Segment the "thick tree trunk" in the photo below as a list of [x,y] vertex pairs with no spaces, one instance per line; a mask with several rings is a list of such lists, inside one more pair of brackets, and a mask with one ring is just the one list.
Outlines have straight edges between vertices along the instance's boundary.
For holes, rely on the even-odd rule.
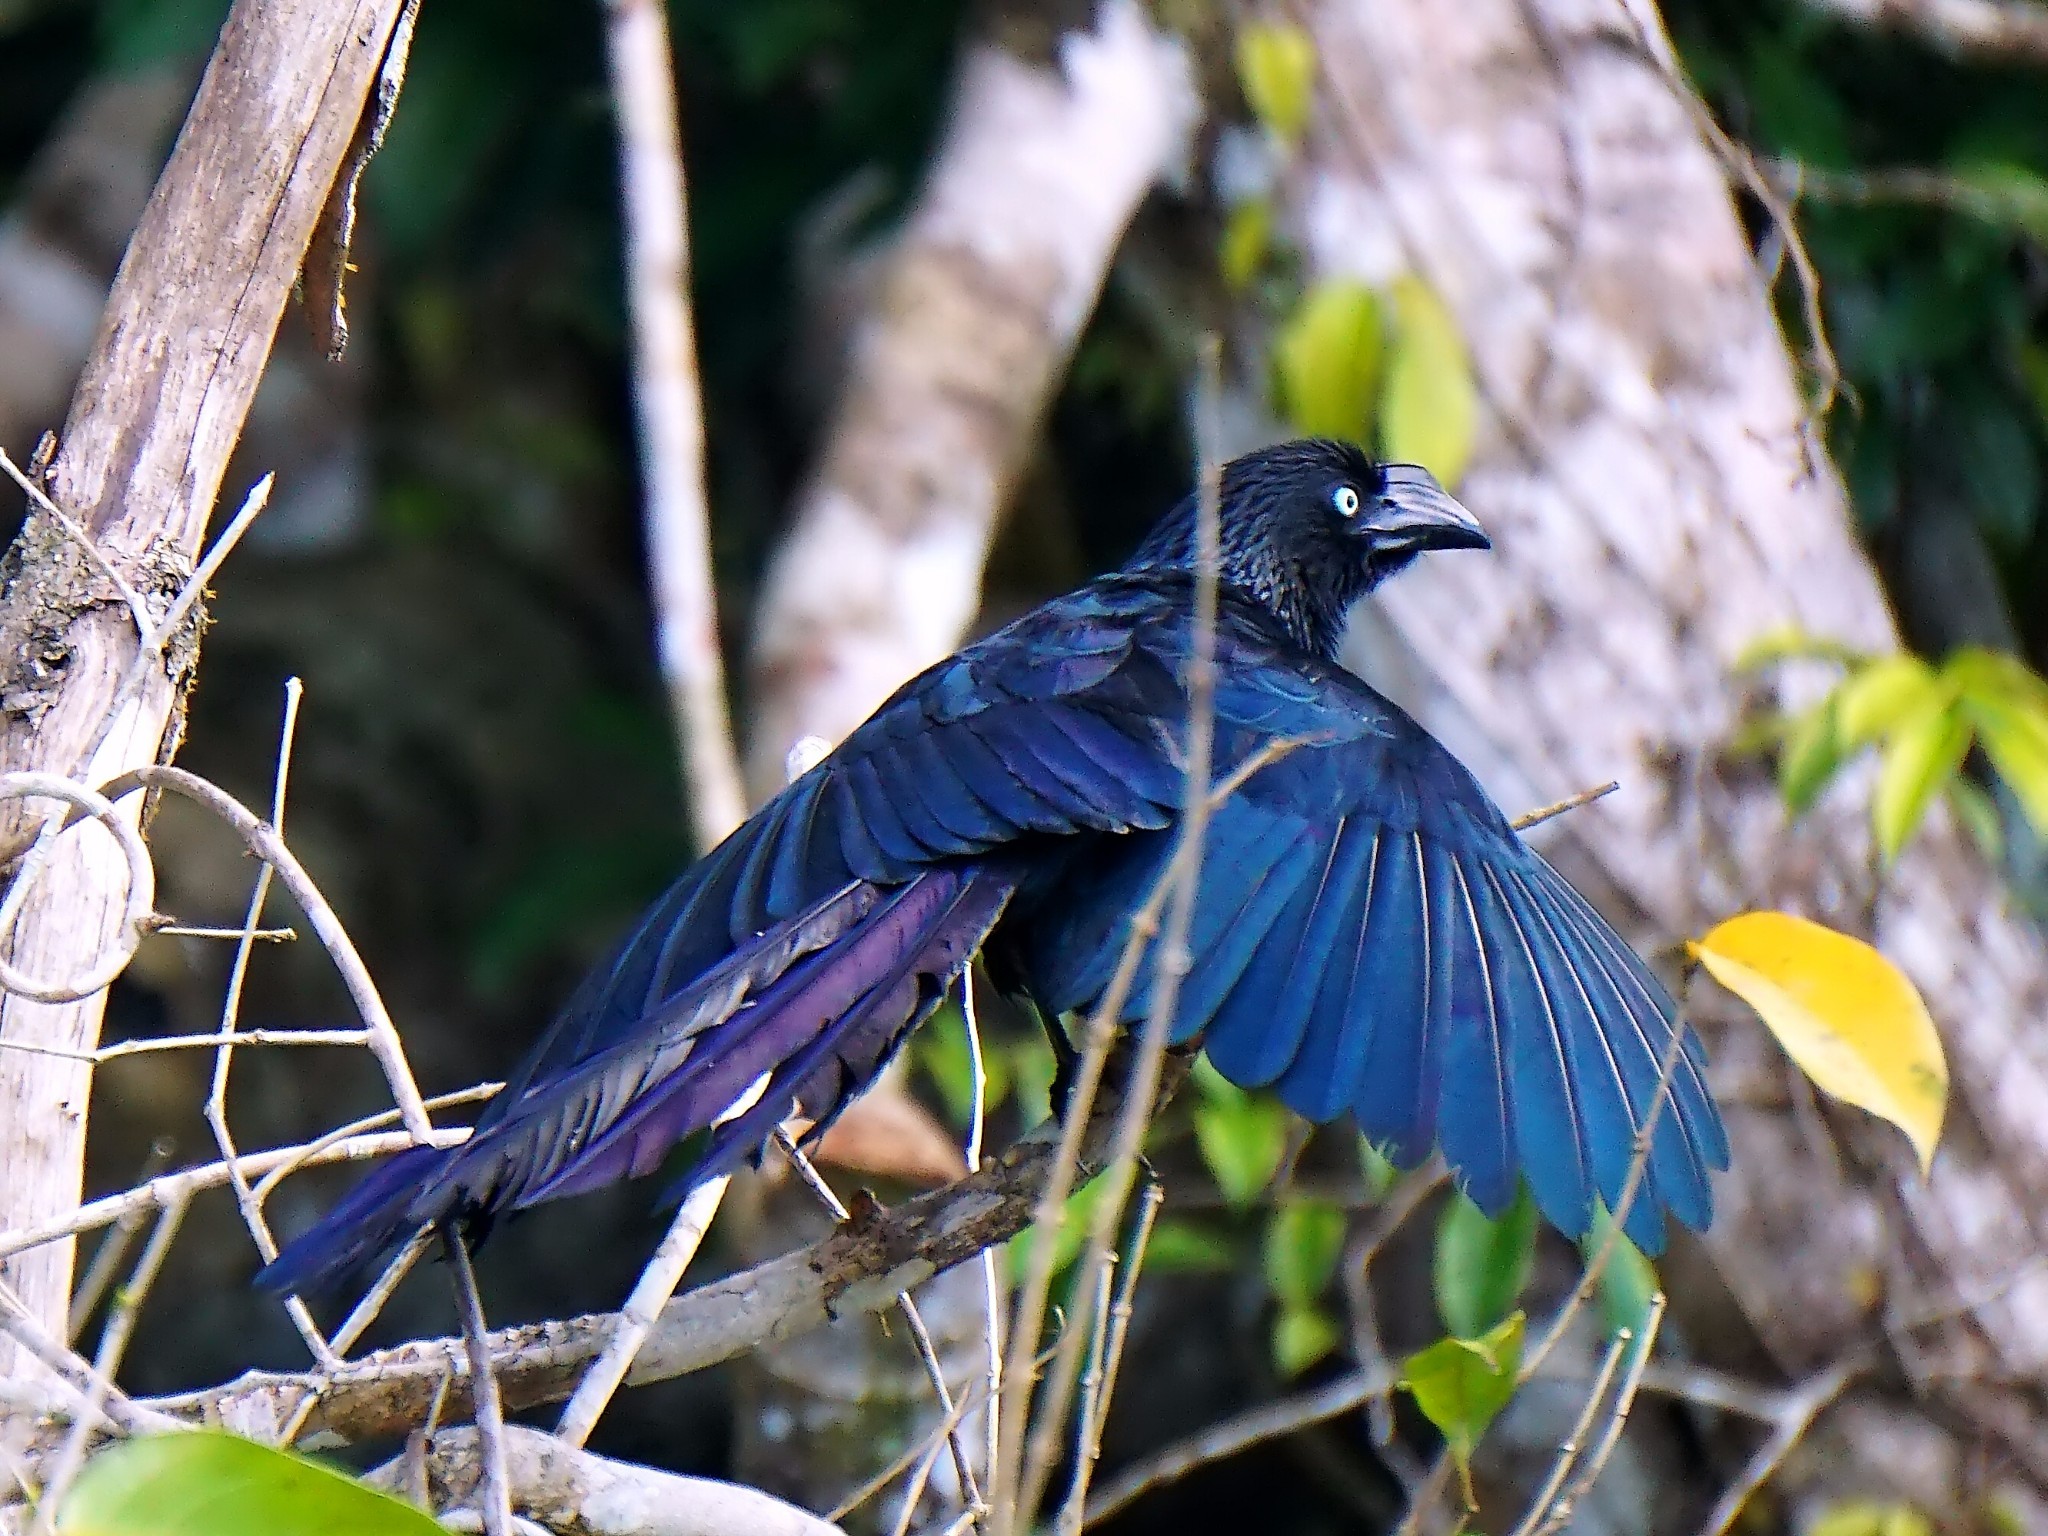
[[950,124],[914,210],[890,253],[873,306],[854,333],[850,368],[818,468],[770,570],[757,621],[750,682],[754,719],[747,777],[757,801],[782,786],[789,749],[808,733],[836,742],[904,680],[954,649],[974,616],[994,522],[1138,201],[1178,157],[1195,106],[1183,59],[1131,0],[1105,0],[1093,29],[1059,34],[1055,63],[1036,63],[992,42],[969,43],[956,86]]
[[[48,477],[49,495],[88,531],[104,556],[159,616],[191,572],[223,476],[316,223],[360,120],[403,0],[240,0],[229,17],[178,141],[123,260]],[[174,751],[196,651],[198,621],[125,689],[139,647],[134,618],[74,542],[47,517],[32,517],[6,560],[0,628],[0,766],[72,775],[94,784]],[[91,1069],[77,1059],[0,1049],[0,1228],[31,1224],[73,1207],[79,1196]],[[46,984],[82,976],[118,938],[126,871],[102,830],[84,826],[61,839],[10,939],[13,964]],[[0,1004],[0,1033],[11,1041],[83,1053],[97,1044],[104,992],[69,1003],[38,1003],[13,995]],[[39,1318],[61,1332],[70,1286],[72,1245],[58,1242],[8,1261],[4,1277]],[[0,1343],[0,1376],[12,1354]]]
[[1781,624],[1880,651],[1897,638],[1833,472],[1813,444],[1790,362],[1716,158],[1656,55],[1667,47],[1647,7],[1616,0],[1325,1],[1307,11],[1320,49],[1325,109],[1293,207],[1316,269],[1380,278],[1415,269],[1451,304],[1471,349],[1485,404],[1479,451],[1463,489],[1497,543],[1490,559],[1438,561],[1391,588],[1378,609],[1443,702],[1432,721],[1481,767],[1515,764],[1495,785],[1533,803],[1617,776],[1625,792],[1556,824],[1555,856],[1624,914],[1645,946],[1664,947],[1743,907],[1781,906],[1868,933],[1922,985],[1944,1034],[1955,1080],[1949,1131],[1931,1181],[1922,1182],[1903,1141],[1812,1112],[1756,1025],[1731,1007],[1708,1022],[1736,1151],[1707,1248],[1757,1333],[1789,1368],[1808,1367],[1870,1337],[1877,1307],[1892,1319],[1946,1308],[1948,1320],[1918,1332],[1921,1388],[2002,1437],[2042,1475],[2048,1456],[2025,1412],[2048,1374],[2048,1274],[2036,1269],[2048,1200],[2048,1040],[2037,1027],[2048,1004],[2048,952],[1955,827],[1937,815],[1892,871],[1877,874],[1867,826],[1868,785],[1847,784],[1790,827],[1767,773],[1728,754],[1745,690],[1731,666],[1745,644]]

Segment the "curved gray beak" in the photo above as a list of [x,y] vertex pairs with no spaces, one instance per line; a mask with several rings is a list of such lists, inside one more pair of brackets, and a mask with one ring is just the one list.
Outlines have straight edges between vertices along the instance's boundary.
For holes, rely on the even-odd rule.
[[1362,530],[1372,537],[1377,547],[1387,552],[1419,552],[1447,549],[1490,549],[1490,540],[1476,518],[1423,467],[1409,464],[1391,464],[1384,467],[1384,488],[1361,522]]

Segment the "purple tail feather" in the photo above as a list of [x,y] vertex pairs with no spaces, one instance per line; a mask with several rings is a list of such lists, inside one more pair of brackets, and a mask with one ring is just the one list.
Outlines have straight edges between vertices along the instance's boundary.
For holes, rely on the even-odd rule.
[[[651,1172],[677,1142],[716,1125],[711,1142],[677,1193],[728,1169],[762,1144],[799,1101],[820,1130],[875,1076],[907,1034],[926,1018],[994,926],[1016,886],[1015,875],[988,865],[934,868],[895,888],[856,882],[742,947],[651,1013],[628,1038],[554,1077],[534,1084],[473,1140],[448,1150],[413,1148],[369,1176],[319,1225],[296,1240],[256,1277],[260,1289],[317,1293],[348,1282],[425,1225],[474,1221]],[[763,1086],[751,1108],[717,1123],[757,1082]]]

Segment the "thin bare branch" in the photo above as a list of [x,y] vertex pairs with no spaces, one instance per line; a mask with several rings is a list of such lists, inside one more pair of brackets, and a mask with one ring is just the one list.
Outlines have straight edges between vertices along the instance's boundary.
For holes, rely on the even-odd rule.
[[396,1029],[373,981],[341,922],[301,864],[271,826],[256,817],[230,795],[201,777],[171,765],[148,765],[123,774],[103,787],[107,798],[116,801],[142,786],[169,789],[211,810],[234,829],[255,854],[273,866],[331,958],[371,1036],[369,1046],[383,1071],[407,1129],[422,1143],[430,1139],[434,1130],[407,1063]]
[[[1651,0],[1622,0],[1644,54],[1659,72],[1729,176],[1737,180],[1764,209],[1796,275],[1809,351],[1808,361],[1818,389],[1807,422],[1810,439],[1812,424],[1824,420],[1842,391],[1843,374],[1827,330],[1820,275],[1798,227],[1793,210],[1747,148],[1732,138],[1720,125],[1688,79]],[[1809,463],[1825,457],[1824,450],[1811,440],[1804,446]]]
[[1392,1374],[1383,1368],[1353,1371],[1311,1391],[1269,1403],[1217,1423],[1188,1438],[1169,1445],[1125,1469],[1099,1489],[1087,1505],[1085,1524],[1092,1526],[1115,1515],[1146,1494],[1186,1476],[1191,1471],[1354,1410],[1392,1390]]
[[1521,832],[1604,797],[1619,790],[1619,780],[1611,780],[1603,784],[1583,791],[1515,818],[1510,824],[1513,830]]
[[1842,1360],[1813,1375],[1798,1387],[1784,1395],[1779,1405],[1773,1432],[1747,1463],[1741,1476],[1724,1493],[1701,1528],[1701,1536],[1723,1536],[1735,1526],[1749,1498],[1776,1472],[1820,1414],[1866,1366],[1860,1359]]
[[[983,1287],[983,1322],[986,1357],[985,1383],[988,1406],[982,1415],[984,1430],[984,1475],[993,1485],[1000,1461],[1000,1396],[1003,1377],[1003,1307],[997,1255],[992,1248],[980,1256]],[[970,1174],[980,1169],[984,1151],[987,1104],[987,1074],[975,997],[975,971],[971,964],[961,975],[961,1008],[969,1055],[972,1096],[965,1158]]]
[[93,1363],[84,1411],[75,1420],[58,1457],[54,1472],[47,1478],[39,1512],[54,1525],[54,1516],[84,1463],[88,1446],[118,1371],[142,1303],[154,1283],[187,1209],[181,1203],[162,1212],[127,1285],[115,1293]]
[[[575,1531],[581,1536],[844,1536],[837,1526],[756,1490],[705,1478],[689,1477],[614,1461],[567,1445],[540,1431],[509,1425],[505,1441],[509,1482],[517,1501],[543,1531]],[[480,1474],[478,1436],[470,1429],[451,1429],[433,1436],[425,1457],[430,1497],[436,1504],[465,1503],[473,1500]],[[381,1469],[375,1480],[396,1493],[401,1470],[395,1465]]]
[[[895,1297],[939,1406],[942,1419],[955,1425],[944,1437],[969,1511],[983,1508],[983,1496],[973,1469],[972,1459],[957,1425],[959,1414],[931,1333],[908,1289]],[[786,1129],[778,1126],[774,1137],[777,1147],[801,1179],[838,1223],[850,1220],[849,1210]]]
[[729,1175],[710,1180],[690,1193],[631,1291],[621,1312],[619,1324],[604,1351],[578,1385],[556,1426],[556,1437],[571,1446],[583,1447],[625,1376],[698,1251],[730,1183]]
[[689,294],[688,212],[683,152],[665,9],[659,0],[604,0],[607,58],[619,126],[627,292],[633,327],[633,380],[659,659],[668,688],[698,843],[707,851],[744,820],[747,808],[727,709],[712,576],[700,396]]
[[485,1536],[513,1536],[513,1523],[503,1404],[493,1367],[487,1327],[465,1236],[457,1229],[442,1234],[456,1295],[470,1370],[471,1393],[482,1472],[476,1496]]
[[[1581,1414],[1562,1443],[1549,1473],[1512,1536],[1550,1536],[1567,1521],[1604,1466],[1625,1424],[1664,1315],[1666,1301],[1661,1292],[1654,1297],[1639,1339],[1632,1328],[1617,1329],[1587,1395]],[[1604,1427],[1580,1475],[1566,1488],[1597,1422]],[[1609,1390],[1625,1353],[1631,1360],[1619,1390],[1609,1402]]]
[[[115,1223],[138,1213],[161,1210],[197,1192],[231,1183],[231,1171],[224,1162],[213,1162],[151,1179],[130,1189],[83,1205],[62,1219],[0,1235],[0,1258]],[[386,1156],[416,1144],[408,1132],[374,1133],[361,1129],[367,1123],[389,1124],[398,1117],[395,1110],[345,1128],[316,1142],[242,1154],[236,1161],[244,1176],[267,1181],[258,1191],[265,1192],[287,1173],[306,1168]],[[434,1108],[450,1107],[490,1096],[489,1092],[472,1089],[426,1101]],[[430,1144],[445,1147],[459,1144],[469,1133],[467,1126],[436,1130]],[[500,1085],[482,1085],[492,1093]]]
[[1077,1425],[1073,1477],[1055,1529],[1063,1536],[1077,1536],[1084,1526],[1087,1495],[1100,1454],[1108,1408],[1114,1394],[1134,1306],[1135,1289],[1156,1217],[1165,1197],[1163,1187],[1156,1178],[1146,1178],[1134,1231],[1125,1255],[1113,1266],[1106,1266],[1102,1273],[1105,1287],[1113,1267],[1119,1272],[1113,1300],[1105,1296],[1097,1326],[1101,1359],[1091,1358],[1082,1403]]
[[0,1050],[14,1050],[100,1064],[133,1056],[176,1050],[215,1047],[232,1044],[263,1046],[361,1047],[369,1043],[369,1032],[361,1029],[266,1029],[236,1033],[151,1037],[122,1041],[90,1051],[74,1051],[44,1044],[0,1040]]
[[274,474],[266,472],[251,488],[232,520],[206,552],[197,568],[177,593],[158,628],[161,644],[176,635],[189,615],[206,594],[208,586],[248,529],[267,506],[274,484]]

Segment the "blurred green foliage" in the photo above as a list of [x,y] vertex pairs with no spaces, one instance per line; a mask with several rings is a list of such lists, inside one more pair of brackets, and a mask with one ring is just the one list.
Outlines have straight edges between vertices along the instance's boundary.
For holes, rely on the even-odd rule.
[[[1805,194],[1798,201],[1800,229],[1820,271],[1824,312],[1848,392],[1828,418],[1828,437],[1917,647],[1941,651],[1961,640],[2013,637],[2038,666],[2048,655],[2048,608],[2037,597],[2048,574],[2048,522],[2040,516],[2048,429],[2048,128],[2038,72],[1954,62],[1907,38],[1843,24],[1811,8],[1746,0],[1688,0],[1665,11],[1686,65],[1726,127]],[[1915,534],[1960,512],[1971,549],[1995,574],[1997,613],[1956,612],[1933,549]],[[1789,334],[1800,335],[1796,290],[1788,275],[1778,288]]]
[[1831,642],[1791,631],[1761,638],[1741,658],[1750,667],[1797,660],[1840,666],[1841,679],[1801,714],[1764,721],[1748,740],[1776,742],[1780,791],[1793,813],[1805,812],[1845,767],[1866,751],[1876,751],[1880,766],[1872,801],[1872,820],[1880,851],[1888,862],[1896,858],[1937,798],[1945,797],[1991,860],[2001,856],[2003,832],[1996,804],[1961,771],[1973,745],[1982,751],[1989,773],[2011,796],[2019,818],[2037,837],[2048,838],[2048,683],[2014,656],[1977,647],[1960,647],[1937,666],[1909,654],[1868,657]]

